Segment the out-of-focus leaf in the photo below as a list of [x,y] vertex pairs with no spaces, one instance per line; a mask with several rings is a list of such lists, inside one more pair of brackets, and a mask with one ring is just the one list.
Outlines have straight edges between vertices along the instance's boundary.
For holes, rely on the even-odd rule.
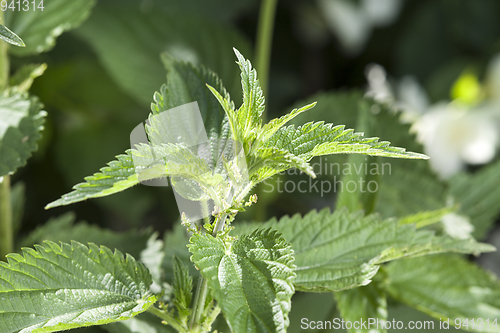
[[189,13],[194,16],[202,16],[226,21],[234,19],[238,17],[242,13],[256,7],[256,3],[251,0],[241,0],[237,1],[227,0],[212,0],[208,2],[202,2],[195,0],[185,0],[181,1],[173,0],[156,0],[155,4],[162,8],[166,9],[169,11],[180,13]]
[[37,142],[40,138],[46,112],[41,110],[42,106],[36,97],[28,97],[24,94],[15,94],[11,96],[4,96],[0,97],[0,176],[15,172],[18,168],[25,165],[27,160],[37,148]]
[[56,242],[69,242],[73,240],[86,244],[91,242],[101,244],[111,249],[117,249],[124,253],[128,253],[133,256],[139,258],[141,251],[146,248],[147,242],[152,233],[150,230],[140,230],[142,231],[133,230],[125,232],[116,232],[83,222],[74,223],[76,218],[74,213],[70,212],[56,218],[52,218],[43,225],[38,227],[27,236],[20,241],[17,247],[29,246],[40,243],[45,240]]
[[[303,318],[308,318],[307,324],[310,321],[315,321],[331,320],[331,316],[336,306],[334,298],[332,293],[310,293],[298,292],[293,295],[292,302],[293,305],[289,315],[290,319],[290,325],[287,331],[289,333],[304,333]],[[309,332],[316,332],[320,330],[309,329]]]
[[[25,56],[48,51],[55,45],[55,39],[65,31],[78,27],[90,14],[91,10],[96,2],[95,0],[74,0],[70,1],[62,0],[48,0],[40,1],[27,1],[21,2],[22,9],[25,9],[28,3],[29,10],[10,10],[5,11],[5,20],[6,24],[23,37],[26,47],[24,48],[10,48],[9,51],[14,54],[20,56]],[[39,8],[42,3],[43,9]],[[36,4],[37,8],[33,8]]]
[[[161,86],[161,88],[154,96],[154,102],[151,107],[152,111],[150,118],[155,116],[169,109],[193,102],[197,102],[207,135],[209,141],[211,156],[207,157],[207,162],[210,167],[214,168],[220,160],[226,146],[227,141],[230,137],[230,131],[224,111],[210,91],[206,86],[209,85],[224,97],[229,99],[230,97],[218,75],[203,66],[198,66],[182,61],[176,60],[168,54],[164,54],[162,58],[167,74],[167,83]],[[163,128],[157,128],[159,135],[150,135],[150,140],[158,139],[161,143]]]
[[[388,317],[386,293],[379,287],[378,283],[374,282],[369,285],[349,290],[334,293],[337,302],[337,306],[343,319],[353,323],[357,321],[360,322],[366,321],[373,318],[381,322],[387,321]],[[359,333],[363,332],[368,333],[384,333],[388,331],[382,327],[365,327],[358,325],[358,328],[353,327],[347,330],[350,333]]]
[[78,32],[95,50],[105,66],[121,87],[145,105],[149,104],[152,95],[165,80],[165,73],[160,58],[161,53],[166,52],[177,59],[204,65],[218,74],[234,98],[241,96],[237,67],[229,65],[233,62],[232,47],[236,47],[247,54],[250,54],[247,41],[239,34],[223,25],[218,24],[202,19],[166,10],[162,10],[155,6],[148,8],[147,6],[139,7],[137,2],[114,4],[109,2],[99,4],[89,20]]
[[[500,282],[491,274],[460,257],[449,255],[440,255],[421,258],[417,258],[398,261],[391,263],[387,266],[388,277],[385,288],[391,296],[436,318],[443,320],[450,319],[450,327],[454,326],[455,320],[459,319],[463,325],[468,318],[469,329],[462,325],[462,329],[478,332],[500,332],[500,326],[493,326],[494,320],[500,318]],[[472,328],[471,318],[482,318],[482,326],[479,320],[474,321],[475,330]]]
[[500,212],[500,160],[472,174],[461,174],[456,176],[450,180],[450,185],[449,194],[453,199],[454,203],[459,205],[460,212],[470,217],[470,221],[474,226],[473,236],[479,239],[484,237],[494,224],[495,218],[499,216]]

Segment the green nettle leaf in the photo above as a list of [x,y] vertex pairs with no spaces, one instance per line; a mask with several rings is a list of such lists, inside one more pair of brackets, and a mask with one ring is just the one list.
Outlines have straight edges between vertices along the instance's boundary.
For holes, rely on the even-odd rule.
[[188,269],[178,257],[174,256],[173,258],[174,264],[174,279],[173,286],[174,304],[177,308],[180,321],[181,324],[185,326],[190,312],[189,308],[191,301],[193,285],[193,281]]
[[28,97],[24,94],[15,94],[11,96],[4,96],[0,97],[0,176],[15,172],[18,168],[25,165],[27,160],[37,148],[37,143],[40,138],[46,112],[41,110],[42,106],[36,97]]
[[238,226],[236,233],[247,232],[257,227],[273,227],[283,234],[286,241],[292,244],[294,251],[297,277],[294,283],[297,290],[314,292],[337,291],[367,285],[378,270],[381,263],[402,258],[445,252],[474,253],[494,251],[494,247],[488,244],[478,243],[474,239],[458,240],[445,236],[435,236],[433,232],[428,230],[415,231],[415,225],[400,225],[396,219],[383,220],[376,214],[364,216],[363,212],[350,213],[345,209],[331,213],[328,207],[319,212],[313,211],[303,217],[297,214],[292,217],[285,216],[278,221],[273,219],[263,224],[253,224]]
[[261,89],[256,70],[252,68],[250,61],[245,59],[240,52],[234,49],[241,72],[241,77],[243,96],[243,102],[237,113],[238,128],[242,131],[242,138],[236,138],[243,142],[251,138],[251,134],[255,135],[256,133],[251,133],[254,129],[260,127],[262,121],[261,116],[265,109],[265,101],[262,89]]
[[109,162],[108,167],[100,169],[101,172],[85,178],[86,183],[81,183],[74,186],[74,191],[63,196],[58,200],[53,202],[46,206],[47,209],[58,206],[65,205],[91,198],[102,197],[122,191],[136,185],[142,181],[159,178],[167,176],[175,176],[188,177],[196,181],[205,186],[208,186],[220,183],[220,177],[208,173],[210,170],[206,162],[202,159],[194,155],[190,150],[178,145],[171,145],[152,146],[146,145],[136,145],[136,149],[131,149],[127,150],[126,155],[121,155],[117,156],[118,161]]
[[270,139],[267,145],[285,149],[298,156],[310,160],[312,157],[333,154],[348,154],[355,153],[373,156],[378,156],[421,159],[428,159],[425,155],[416,153],[406,152],[404,148],[391,147],[389,142],[383,141],[379,143],[378,138],[363,138],[362,133],[354,133],[353,129],[345,130],[345,126],[341,125],[326,124],[322,122],[311,122],[296,128],[294,125],[282,128],[275,133]]
[[449,194],[460,207],[460,212],[470,217],[471,222],[475,228],[473,235],[478,238],[483,238],[494,223],[500,212],[500,160],[473,174],[461,174],[451,179],[450,184]]
[[[135,145],[137,150],[129,150],[126,155],[118,156],[119,161],[111,162],[109,166],[93,176],[86,178],[87,182],[75,186],[75,190],[47,206],[48,208],[112,194],[128,188],[144,180],[173,176],[172,182],[176,185],[184,197],[193,200],[205,200],[209,198],[219,203],[227,196],[223,189],[233,189],[232,200],[238,202],[244,198],[254,185],[279,172],[294,167],[314,177],[312,166],[308,163],[313,157],[328,154],[353,153],[382,156],[426,159],[425,155],[408,152],[401,148],[391,147],[388,142],[379,142],[377,138],[363,138],[361,133],[355,133],[351,130],[344,130],[344,126],[311,122],[297,128],[293,126],[282,127],[296,116],[313,107],[313,103],[262,126],[261,116],[264,109],[264,100],[256,72],[248,61],[235,49],[241,71],[241,79],[243,94],[243,103],[237,111],[230,97],[215,74],[203,68],[197,68],[190,64],[177,61],[165,54],[163,59],[167,72],[167,84],[155,95],[149,124],[145,127],[151,145]],[[164,111],[194,101],[198,102],[210,146],[193,151],[191,147],[179,147],[174,151],[163,121],[154,116]],[[223,161],[241,144],[247,165],[234,164],[232,168]],[[232,176],[248,174],[250,182],[240,182]],[[133,168],[133,158],[138,158],[143,162],[140,170]],[[207,84],[209,91],[202,86]]]
[[15,45],[20,47],[24,47],[26,46],[22,39],[17,35],[5,26],[1,24],[0,25],[0,39],[1,39],[10,44]]
[[[146,6],[140,6],[138,2],[121,3],[108,2],[99,4],[90,18],[77,32],[93,47],[103,64],[117,83],[131,95],[146,105],[150,104],[150,97],[164,82],[163,66],[160,60],[160,54],[166,52],[176,59],[188,61],[196,65],[202,64],[217,73],[233,96],[241,96],[237,67],[227,65],[233,62],[231,47],[236,47],[248,54],[251,50],[248,41],[240,34],[222,24],[187,14],[190,10],[179,13],[172,11],[172,6],[158,8],[151,2]],[[197,10],[203,5],[196,1]],[[136,15],[140,11],[142,15]]]
[[[387,267],[388,277],[384,287],[392,297],[433,317],[442,320],[450,319],[450,327],[462,323],[461,329],[479,332],[500,332],[500,327],[498,321],[500,317],[500,282],[490,273],[458,256],[446,255],[441,255],[422,258],[409,259],[390,263]],[[471,318],[475,318],[473,329]],[[464,326],[468,318],[468,327]]]
[[197,234],[193,235],[189,249],[193,253],[192,260],[200,270],[202,276],[208,280],[208,284],[230,327],[232,332],[285,332],[288,325],[288,315],[291,305],[291,298],[294,292],[293,282],[294,276],[293,252],[290,245],[273,229],[257,229],[250,235],[244,235],[227,244],[221,239],[206,235]]
[[0,262],[0,331],[7,333],[24,332],[54,332],[73,328],[104,324],[127,319],[145,311],[158,299],[149,292],[151,277],[146,268],[129,255],[125,257],[118,251],[113,252],[107,248],[91,244],[87,247],[77,242],[58,244],[46,241],[45,245],[36,245],[35,249],[23,248],[23,254],[8,254],[8,263]]
[[[213,72],[202,66],[197,67],[189,63],[175,60],[170,55],[164,54],[162,58],[167,74],[167,84],[162,86],[161,91],[154,94],[154,101],[151,115],[154,116],[166,110],[193,102],[197,102],[208,138],[212,155],[204,158],[212,169],[215,167],[223,154],[227,141],[230,136],[230,131],[228,122],[223,109],[211,93],[206,87],[207,84],[215,88],[217,92],[226,98],[230,99],[229,95],[218,76]],[[161,133],[161,129],[157,130]]]
[[[352,322],[358,321],[365,324],[354,328],[348,329],[348,333],[359,333],[364,332],[377,333],[384,333],[388,331],[382,326],[388,317],[387,302],[385,291],[380,288],[376,282],[374,282],[366,286],[338,292],[334,293],[337,303],[337,307],[343,319]],[[381,324],[368,326],[368,319],[379,320]]]
[[304,106],[300,108],[293,109],[290,113],[284,115],[279,118],[273,119],[263,126],[259,139],[261,141],[266,141],[278,131],[282,127],[289,122],[302,113],[307,111],[311,109],[317,105],[317,101],[312,103]]
[[59,206],[66,205],[92,198],[100,197],[120,192],[139,183],[139,178],[135,168],[131,150],[127,150],[126,154],[118,155],[116,160],[109,163],[107,167],[101,168],[100,172],[85,178],[86,182],[78,184],[73,187],[74,191],[64,195],[59,199],[49,204],[45,208],[47,209]]
[[91,225],[83,221],[76,222],[76,216],[74,212],[69,212],[60,216],[50,219],[43,225],[39,226],[18,242],[15,248],[29,247],[47,240],[55,242],[63,242],[68,243],[73,240],[85,244],[92,242],[100,244],[113,249],[117,249],[123,253],[131,254],[134,258],[138,258],[146,247],[149,239],[153,235],[151,229],[141,230],[131,230],[124,232],[118,232],[107,229],[101,228],[96,225]]
[[299,169],[311,177],[315,177],[315,175],[312,166],[303,159],[292,154],[285,150],[272,147],[267,148],[260,148],[256,151],[258,155],[252,158],[250,162],[251,167],[249,171],[250,174],[257,174],[262,178],[267,178],[272,176],[279,172],[284,171],[292,167]]
[[[69,2],[64,0],[46,0],[43,4],[43,8],[34,8],[35,5],[39,7],[40,1],[30,2],[28,11],[23,10],[5,11],[5,20],[6,24],[23,37],[26,47],[24,48],[10,48],[9,52],[19,56],[26,56],[48,51],[55,45],[55,39],[64,32],[78,27],[90,14],[91,10],[97,1],[93,0],[73,0]],[[26,4],[22,3],[23,8],[26,8]]]
[[[427,159],[428,157],[419,153],[406,152],[404,148],[391,147],[389,142],[381,141],[377,138],[364,138],[362,133],[356,133],[352,130],[345,130],[345,126],[341,125],[326,124],[322,122],[310,122],[298,127],[292,125],[283,127],[288,121],[313,107],[315,103],[307,105],[300,109],[295,109],[289,114],[271,121],[268,125],[263,126],[260,117],[264,109],[264,100],[256,72],[249,61],[244,59],[239,52],[235,50],[240,68],[243,94],[243,102],[240,108],[236,110],[233,103],[227,98],[209,86],[226,113],[234,140],[242,143],[249,163],[250,176],[255,185],[274,174],[292,167],[297,167],[313,176],[312,168],[308,169],[307,164],[313,157],[334,154],[362,154],[366,155],[418,159]],[[276,153],[276,161],[270,153],[269,148],[287,153]]]
[[[410,125],[402,124],[399,119],[401,113],[395,112],[386,106],[368,98],[363,98],[364,92],[356,90],[347,91],[322,93],[310,97],[294,105],[298,106],[315,101],[319,102],[313,112],[302,113],[291,121],[295,126],[320,119],[330,123],[345,124],[347,128],[356,128],[356,130],[366,131],[371,136],[381,137],[397,146],[405,147],[409,150],[418,152],[423,151],[422,146],[416,142],[415,136],[410,133]],[[381,172],[376,204],[374,210],[380,212],[385,217],[403,216],[415,214],[424,211],[438,210],[446,206],[446,185],[440,181],[429,167],[429,163],[403,159],[381,159],[379,163]],[[341,155],[328,156],[328,163],[346,163],[346,157]],[[365,116],[369,116],[370,128],[366,129],[361,126],[360,121]],[[370,112],[366,112],[366,103]]]
[[[117,160],[111,162],[98,173],[85,178],[86,182],[75,185],[73,192],[64,195],[59,199],[47,205],[46,209],[66,205],[92,198],[107,196],[124,190],[136,185],[141,181],[175,175],[193,178],[207,185],[220,181],[217,174],[213,177],[207,172],[219,162],[226,149],[229,130],[222,108],[217,101],[206,87],[207,83],[216,87],[220,93],[229,98],[227,93],[216,75],[202,67],[197,68],[191,64],[174,60],[168,56],[163,57],[167,73],[167,83],[154,96],[155,101],[151,107],[152,111],[151,116],[155,116],[164,111],[190,102],[197,101],[209,140],[209,151],[213,154],[204,160],[192,154],[192,152],[178,145],[167,145],[159,146],[138,145],[133,149],[127,150],[125,154],[117,156]],[[161,134],[159,138],[152,137],[157,143],[161,143]],[[162,133],[161,129],[157,129],[157,133]],[[152,131],[147,126],[149,135]],[[159,165],[160,160],[165,166]]]

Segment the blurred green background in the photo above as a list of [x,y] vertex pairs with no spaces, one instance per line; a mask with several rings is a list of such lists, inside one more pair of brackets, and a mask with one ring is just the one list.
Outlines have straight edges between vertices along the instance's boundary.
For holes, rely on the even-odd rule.
[[[25,63],[47,63],[48,67],[44,75],[35,81],[32,91],[45,105],[48,115],[39,151],[14,177],[13,183],[22,179],[26,184],[27,199],[22,231],[27,232],[53,215],[74,209],[80,218],[108,227],[126,229],[131,226],[154,226],[159,230],[167,228],[179,215],[169,189],[139,187],[115,196],[86,202],[66,208],[44,211],[43,207],[128,148],[130,131],[147,117],[153,94],[167,78],[158,54],[166,51],[181,59],[197,61],[218,72],[234,100],[238,101],[238,70],[230,47],[236,46],[252,60],[259,7],[257,2],[245,0],[235,2],[221,0],[199,1],[122,1],[100,0],[87,21],[79,28],[60,36],[54,49],[39,56],[12,59],[13,71]],[[398,78],[408,75],[416,77],[428,94],[432,103],[449,98],[452,85],[465,69],[472,68],[480,79],[485,75],[488,61],[500,51],[500,3],[495,0],[449,0],[393,1],[401,6],[399,12],[388,25],[371,27],[362,46],[354,52],[344,45],[336,32],[328,27],[328,21],[317,2],[310,1],[286,0],[278,3],[272,53],[270,83],[267,112],[269,118],[281,115],[293,105],[315,93],[332,90],[367,89],[365,70],[370,63],[381,64],[390,76]],[[308,211],[310,206],[270,204],[267,216]],[[311,110],[312,118],[321,119],[322,115]],[[349,1],[360,7],[362,1]],[[287,202],[288,198],[275,199]]]
[[[25,235],[51,218],[73,210],[78,219],[117,231],[150,227],[161,232],[169,230],[180,218],[171,189],[139,186],[120,194],[47,211],[43,207],[61,195],[130,147],[129,136],[132,129],[147,118],[153,94],[167,78],[159,54],[167,51],[174,57],[204,65],[218,73],[237,105],[241,97],[238,78],[239,73],[232,50],[234,46],[252,60],[260,2],[248,0],[231,1],[227,0],[99,0],[90,17],[78,28],[60,36],[54,49],[49,52],[26,58],[11,57],[13,71],[28,63],[48,63],[47,71],[33,84],[32,93],[40,97],[48,114],[39,149],[24,167],[13,176],[12,183],[24,183],[26,192],[25,211],[20,229],[21,235]],[[496,0],[368,0],[364,1],[346,0],[283,0],[278,3],[273,40],[269,89],[267,100],[267,119],[278,116],[305,100],[318,99],[324,102],[300,120],[323,120],[355,126],[355,116],[348,103],[311,95],[334,90],[347,91],[355,89],[360,96],[370,89],[366,66],[376,63],[386,70],[388,86],[393,87],[393,95],[386,102],[395,105],[399,99],[397,83],[410,75],[425,93],[428,105],[455,99],[453,88],[465,72],[473,74],[472,85],[477,81],[484,94],[466,106],[493,100],[500,92],[491,90],[500,87],[491,84],[500,74],[491,72],[492,59],[500,53],[500,2]],[[261,193],[262,212],[251,210],[238,217],[244,220],[307,212],[311,209],[334,205],[334,193],[323,195],[294,193]],[[333,315],[333,296],[297,294],[296,299],[311,298],[301,303],[304,311],[319,320]],[[495,161],[494,156],[485,163],[465,163],[461,171],[472,173]],[[498,272],[498,258],[493,254],[480,259],[483,265]],[[500,245],[499,229],[484,234],[483,239]],[[400,305],[394,304],[395,313],[403,319],[413,315]],[[291,332],[300,331],[293,323],[302,306],[293,304]],[[491,112],[500,112],[496,103]]]

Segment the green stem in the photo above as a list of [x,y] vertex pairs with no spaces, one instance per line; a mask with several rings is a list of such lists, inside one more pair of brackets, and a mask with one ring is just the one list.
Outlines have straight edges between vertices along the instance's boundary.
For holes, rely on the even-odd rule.
[[6,255],[13,252],[13,237],[12,214],[11,206],[10,189],[10,176],[6,175],[0,178],[4,178],[0,183],[0,260],[4,260]]
[[147,311],[158,317],[163,320],[169,325],[171,326],[179,332],[183,333],[187,333],[188,331],[177,322],[171,315],[166,312],[159,309],[153,306],[150,306]]
[[[4,260],[6,254],[13,252],[13,235],[12,216],[11,201],[10,176],[6,175],[0,178],[0,254],[0,260]],[[8,43],[0,40],[0,92],[4,91],[8,85],[9,75],[9,60],[7,51],[8,49]],[[0,10],[0,23],[4,25],[4,12]]]
[[267,93],[269,74],[270,61],[274,21],[277,3],[277,0],[262,0],[260,10],[257,34],[256,53],[256,69],[258,73],[261,86],[265,97],[267,97]]
[[223,230],[227,218],[227,214],[225,214],[223,215],[215,221],[215,225],[212,236],[215,237],[216,237],[218,232]]
[[[195,325],[199,324],[200,320],[205,308],[206,298],[208,294],[208,287],[207,280],[201,276],[198,281],[198,286],[196,292],[194,301],[193,314],[191,318],[190,326],[191,331]],[[227,217],[227,213],[215,220],[215,225],[212,236],[215,238],[218,232],[223,230]]]
[[203,313],[207,295],[208,295],[208,287],[207,280],[201,277],[199,279],[194,301],[193,314],[191,318],[190,326],[191,331],[197,323],[198,325]]
[[201,206],[202,212],[204,224],[206,224],[210,223],[210,216],[209,211],[208,200],[203,200],[200,202]]
[[[259,81],[266,99],[266,104],[268,104],[268,93],[269,73],[272,42],[274,22],[277,4],[277,0],[262,0],[261,4],[258,24],[256,48],[256,52],[255,67],[259,76]],[[256,207],[255,218],[258,221],[264,221],[266,217],[266,206],[262,204]],[[257,197],[261,197],[263,192],[263,186],[259,185],[256,189]],[[266,120],[266,111],[261,115],[264,123]]]
[[[0,91],[3,91],[2,92],[7,88],[9,79],[9,73],[10,67],[9,63],[8,50],[9,44],[7,43],[8,42],[0,41]],[[1,24],[5,25],[4,18],[4,12],[0,10],[0,24]]]

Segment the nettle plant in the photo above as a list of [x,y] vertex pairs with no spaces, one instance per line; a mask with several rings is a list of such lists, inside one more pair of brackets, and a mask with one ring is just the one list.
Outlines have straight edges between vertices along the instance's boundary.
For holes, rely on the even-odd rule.
[[[0,332],[48,332],[121,322],[104,326],[112,332],[113,325],[123,325],[114,330],[133,332],[150,330],[156,332],[209,332],[221,312],[231,332],[287,332],[291,300],[295,292],[333,292],[341,315],[346,321],[371,317],[388,320],[386,294],[405,300],[416,299],[404,282],[414,276],[428,282],[428,295],[418,305],[423,311],[442,318],[462,318],[473,314],[490,320],[490,332],[498,313],[498,282],[487,273],[457,257],[421,257],[425,255],[448,252],[475,254],[495,249],[471,238],[455,239],[424,227],[439,221],[450,209],[425,212],[405,217],[384,219],[380,215],[352,209],[357,205],[342,204],[333,212],[327,209],[261,223],[233,223],[237,213],[257,202],[257,197],[250,192],[259,182],[290,168],[297,168],[312,177],[316,177],[310,162],[313,157],[334,154],[353,154],[412,159],[427,159],[424,155],[405,151],[377,138],[368,138],[341,125],[319,122],[311,122],[298,126],[286,124],[295,117],[313,108],[315,103],[294,110],[263,125],[262,117],[265,107],[264,95],[251,63],[235,50],[241,73],[243,102],[237,109],[216,74],[204,68],[163,56],[168,82],[155,94],[149,123],[144,127],[150,143],[136,145],[58,200],[48,204],[49,208],[114,194],[145,181],[169,177],[180,195],[202,204],[209,213],[207,218],[194,222],[183,215],[183,222],[164,240],[167,250],[162,248],[162,242],[152,236],[139,260],[115,250],[93,244],[46,242],[7,256],[8,263],[0,263]],[[194,101],[198,103],[208,138],[208,146],[189,146],[169,141],[163,124],[153,118],[171,109]],[[443,311],[441,304],[465,301],[473,313],[454,311],[452,306]],[[431,294],[441,283],[453,285],[452,290],[444,290],[440,298]],[[436,265],[447,275],[448,282],[435,275]],[[469,277],[467,281],[455,271],[456,266]],[[383,265],[400,259],[402,266]],[[163,264],[165,255],[178,254],[167,258],[169,264]],[[138,160],[155,162],[137,164]],[[200,274],[194,289],[194,278]],[[343,202],[356,199],[343,197]]]

